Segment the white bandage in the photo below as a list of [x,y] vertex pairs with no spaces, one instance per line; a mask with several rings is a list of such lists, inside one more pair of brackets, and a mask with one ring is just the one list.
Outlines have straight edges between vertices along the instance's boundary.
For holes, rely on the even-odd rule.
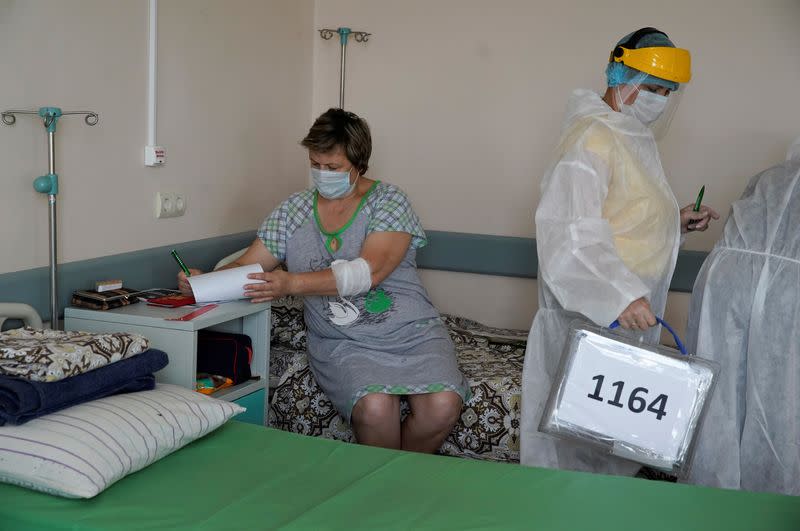
[[361,257],[351,261],[339,260],[334,261],[331,266],[336,283],[337,290],[340,296],[345,297],[367,292],[371,287],[371,273],[369,264]]

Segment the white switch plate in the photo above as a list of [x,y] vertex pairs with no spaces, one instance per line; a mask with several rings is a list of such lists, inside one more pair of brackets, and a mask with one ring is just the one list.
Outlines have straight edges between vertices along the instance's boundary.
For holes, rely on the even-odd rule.
[[182,216],[185,212],[186,208],[186,202],[184,193],[162,192],[158,192],[156,195],[155,206],[155,214],[156,218],[165,218]]

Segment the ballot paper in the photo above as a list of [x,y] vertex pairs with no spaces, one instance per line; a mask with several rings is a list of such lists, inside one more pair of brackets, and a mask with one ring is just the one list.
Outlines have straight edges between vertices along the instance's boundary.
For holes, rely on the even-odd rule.
[[259,283],[264,281],[247,278],[248,274],[264,272],[260,264],[253,264],[244,266],[217,271],[189,277],[187,279],[190,284],[197,303],[220,302],[236,300],[244,298],[244,285]]

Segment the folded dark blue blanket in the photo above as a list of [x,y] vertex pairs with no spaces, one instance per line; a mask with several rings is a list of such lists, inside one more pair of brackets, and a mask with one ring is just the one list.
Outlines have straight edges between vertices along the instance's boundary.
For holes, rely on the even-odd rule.
[[155,379],[153,373],[165,367],[168,363],[167,355],[159,350],[151,349],[141,353],[81,374],[58,381],[46,383],[5,376],[0,376],[0,426],[7,424],[22,424],[32,419],[81,403],[120,393],[140,391],[154,389]]

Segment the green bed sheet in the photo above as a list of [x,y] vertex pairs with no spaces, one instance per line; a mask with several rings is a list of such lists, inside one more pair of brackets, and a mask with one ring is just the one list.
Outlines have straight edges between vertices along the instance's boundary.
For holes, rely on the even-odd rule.
[[7,485],[0,485],[0,530],[163,530],[356,529],[609,530],[680,531],[747,530],[772,531],[800,529],[800,498],[709,489],[636,479],[594,475],[392,451],[306,437],[232,421],[218,431],[118,483],[91,500],[62,499]]

